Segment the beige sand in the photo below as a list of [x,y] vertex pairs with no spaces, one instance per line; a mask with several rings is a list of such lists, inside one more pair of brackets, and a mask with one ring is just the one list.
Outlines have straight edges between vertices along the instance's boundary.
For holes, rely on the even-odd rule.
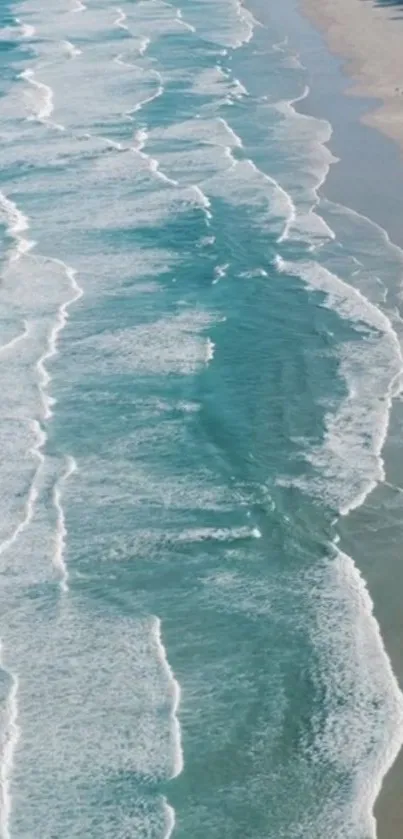
[[403,153],[403,8],[398,6],[378,5],[372,0],[301,0],[303,12],[325,33],[328,44],[331,50],[347,59],[346,69],[354,82],[349,92],[358,95],[368,95],[382,100],[384,104],[364,117],[365,122],[374,126],[398,143]]

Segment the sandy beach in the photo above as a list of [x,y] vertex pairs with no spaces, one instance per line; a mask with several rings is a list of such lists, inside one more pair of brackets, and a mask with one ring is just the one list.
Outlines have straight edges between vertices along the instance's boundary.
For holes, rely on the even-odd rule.
[[337,4],[329,0],[303,0],[303,10],[314,24],[320,27],[325,34],[330,49],[347,60],[346,70],[354,82],[348,92],[354,95],[368,96],[380,99],[383,103],[377,108],[363,117],[365,121],[399,143],[400,148],[403,152],[403,50],[402,46],[403,24],[403,11],[400,5],[392,3],[386,4],[376,4],[369,0],[338,0]]

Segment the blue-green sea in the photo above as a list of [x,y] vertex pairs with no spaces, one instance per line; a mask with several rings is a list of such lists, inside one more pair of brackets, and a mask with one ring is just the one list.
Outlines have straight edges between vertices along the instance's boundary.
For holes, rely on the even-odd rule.
[[403,273],[403,252],[369,219],[322,196],[321,188],[336,160],[328,148],[333,126],[297,111],[312,83],[287,28],[271,23],[269,12],[259,21],[237,0],[135,0],[6,0],[0,10],[0,58],[0,390],[0,839],[347,839],[375,839],[374,800],[403,739],[403,701],[384,646],[364,578],[338,541],[338,520],[360,506],[384,475],[382,456],[392,401],[402,386],[402,322],[398,313],[398,282]]

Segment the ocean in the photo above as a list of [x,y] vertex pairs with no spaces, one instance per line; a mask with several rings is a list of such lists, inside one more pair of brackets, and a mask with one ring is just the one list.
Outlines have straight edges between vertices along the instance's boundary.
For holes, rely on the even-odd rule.
[[185,839],[237,839],[374,839],[373,802],[403,739],[403,699],[386,653],[364,577],[339,540],[339,521],[361,505],[385,475],[382,455],[392,402],[402,389],[402,321],[398,312],[403,253],[377,223],[320,192],[336,157],[330,152],[331,123],[299,112],[312,83],[287,28],[257,17],[237,0],[182,0],[181,8],[164,0],[55,0],[17,0],[1,4],[0,191],[1,284],[0,539],[0,835],[1,839]]

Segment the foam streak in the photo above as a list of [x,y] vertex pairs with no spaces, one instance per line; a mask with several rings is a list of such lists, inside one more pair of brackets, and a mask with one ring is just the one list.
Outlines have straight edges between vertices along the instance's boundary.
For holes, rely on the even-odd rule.
[[33,118],[42,123],[47,124],[60,131],[64,131],[65,130],[64,126],[51,120],[50,118],[54,110],[53,97],[53,91],[49,86],[44,83],[39,81],[35,78],[35,72],[31,69],[27,69],[21,73],[21,78],[25,79],[30,85],[40,93],[39,101],[35,105],[35,113]]
[[[171,779],[175,778],[183,771],[184,763],[181,739],[181,733],[179,721],[177,715],[180,703],[181,693],[179,683],[175,678],[168,662],[165,648],[162,641],[161,630],[161,620],[155,617],[154,622],[153,631],[157,648],[158,656],[167,679],[170,685],[170,690],[172,697],[172,702],[170,714],[173,742],[173,763]],[[174,817],[172,808],[169,809]],[[169,836],[172,830],[167,835]]]
[[46,368],[46,362],[53,358],[57,353],[57,345],[60,333],[65,326],[69,316],[69,307],[83,296],[83,290],[76,281],[76,272],[72,267],[67,265],[61,260],[54,258],[49,258],[48,261],[60,266],[64,269],[66,275],[70,282],[72,293],[71,297],[59,307],[56,322],[51,331],[48,340],[48,345],[47,349],[37,362],[37,368],[39,376],[39,388],[43,405],[44,419],[48,420],[53,414],[51,406],[56,402],[47,393],[49,383],[51,378]]
[[7,700],[5,719],[5,728],[2,738],[3,747],[0,756],[0,835],[1,839],[10,839],[10,831],[9,827],[11,808],[10,778],[13,764],[15,750],[19,737],[19,728],[17,723],[18,715],[18,704],[17,700],[18,692],[18,681],[17,677],[5,668],[1,654],[0,663],[0,667],[9,677],[11,685]]
[[29,229],[29,223],[27,217],[21,212],[13,201],[0,192],[0,217],[4,214],[8,234],[13,238],[16,244],[15,248],[9,256],[10,262],[19,260],[21,256],[29,251],[35,245],[34,241],[26,239],[22,234]]
[[20,342],[25,339],[29,333],[29,327],[28,323],[24,319],[24,327],[23,331],[8,342],[0,347],[0,353],[2,353],[10,350]]
[[66,465],[65,472],[55,484],[53,491],[53,501],[57,516],[57,521],[55,543],[55,549],[53,561],[54,565],[60,576],[60,589],[65,592],[68,591],[68,571],[64,557],[65,546],[67,533],[65,521],[65,517],[61,501],[62,495],[62,488],[72,474],[76,471],[77,467],[76,461],[71,457],[66,458]]

